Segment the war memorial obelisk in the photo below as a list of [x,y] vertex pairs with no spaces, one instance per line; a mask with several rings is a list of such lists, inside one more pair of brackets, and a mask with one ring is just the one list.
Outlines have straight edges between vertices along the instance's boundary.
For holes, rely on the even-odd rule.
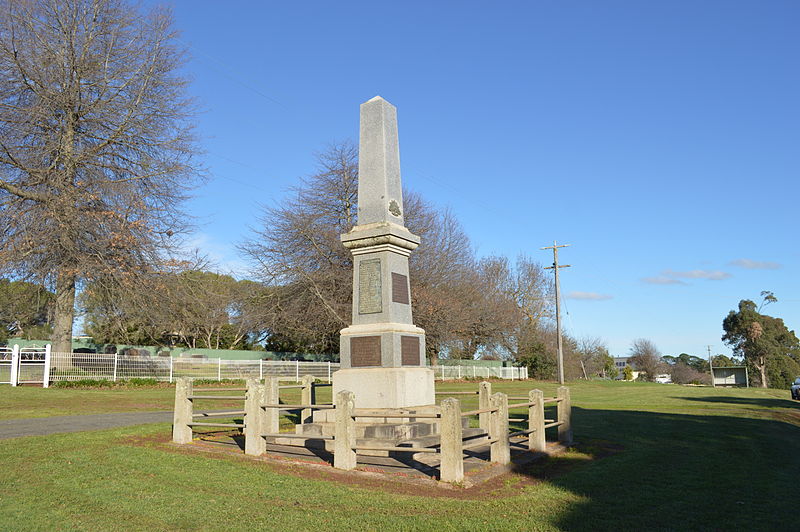
[[352,325],[341,331],[340,344],[341,369],[333,374],[333,396],[344,389],[355,393],[356,408],[398,408],[431,405],[435,403],[433,371],[426,367],[424,330],[413,325],[410,292],[408,257],[421,241],[405,228],[401,183],[396,108],[381,97],[377,96],[360,105],[359,179],[358,188],[358,224],[341,237],[342,244],[353,253],[353,298]]

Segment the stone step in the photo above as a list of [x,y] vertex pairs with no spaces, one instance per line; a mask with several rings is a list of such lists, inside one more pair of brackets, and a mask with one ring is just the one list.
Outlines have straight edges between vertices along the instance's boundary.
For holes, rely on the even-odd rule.
[[[356,437],[384,439],[392,440],[394,442],[431,435],[438,433],[438,423],[430,422],[417,422],[413,423],[355,423]],[[335,436],[335,423],[318,423],[314,422],[296,426],[295,430],[297,434],[312,436]]]
[[[438,434],[436,435],[425,436],[404,441],[398,444],[398,446],[421,447],[439,447],[440,443],[440,438]],[[468,428],[462,430],[462,438],[465,444],[474,442],[481,438],[488,439],[488,434],[484,429],[476,428]]]

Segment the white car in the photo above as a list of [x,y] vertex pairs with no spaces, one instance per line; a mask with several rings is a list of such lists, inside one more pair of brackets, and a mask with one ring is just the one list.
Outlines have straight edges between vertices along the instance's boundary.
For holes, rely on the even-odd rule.
[[658,374],[660,375],[656,375],[655,380],[656,383],[672,383],[671,376],[672,375],[666,374]]

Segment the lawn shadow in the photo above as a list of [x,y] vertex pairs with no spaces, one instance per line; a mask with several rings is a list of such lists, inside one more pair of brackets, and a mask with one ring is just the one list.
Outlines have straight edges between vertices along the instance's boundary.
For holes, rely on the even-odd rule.
[[[520,467],[516,472],[548,483],[577,495],[582,499],[566,507],[553,524],[562,530],[613,530],[644,529],[669,530],[738,528],[743,529],[776,529],[796,519],[793,504],[787,504],[787,494],[793,493],[800,471],[800,426],[780,421],[727,416],[712,416],[573,408],[573,424],[576,442],[587,441],[589,446],[546,459],[528,467]],[[608,441],[620,449],[599,460]]]
[[698,402],[717,403],[727,403],[737,405],[749,405],[770,408],[780,407],[785,408],[795,408],[800,407],[800,403],[788,399],[768,398],[737,397],[729,396],[694,397],[672,396],[671,399],[675,399]]

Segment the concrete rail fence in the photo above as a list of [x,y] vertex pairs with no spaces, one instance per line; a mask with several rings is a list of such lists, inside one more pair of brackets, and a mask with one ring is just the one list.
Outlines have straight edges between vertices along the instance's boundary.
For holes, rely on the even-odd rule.
[[[555,397],[546,398],[541,390],[531,390],[526,397],[509,397],[502,393],[491,393],[491,382],[481,382],[477,392],[445,392],[441,395],[479,395],[479,409],[462,412],[460,401],[452,396],[441,401],[439,412],[422,413],[403,409],[355,409],[355,395],[349,391],[340,391],[336,398],[336,404],[317,404],[314,387],[331,385],[317,383],[312,375],[304,375],[299,384],[281,385],[278,377],[268,377],[264,382],[254,379],[248,380],[245,396],[212,395],[197,393],[212,391],[193,389],[190,379],[179,377],[176,389],[173,442],[183,444],[192,442],[192,427],[227,427],[243,429],[245,437],[245,454],[259,456],[267,451],[267,439],[296,439],[301,447],[309,435],[279,431],[280,411],[300,411],[300,424],[310,421],[314,410],[331,409],[335,411],[334,436],[312,436],[316,440],[329,440],[333,442],[333,467],[349,471],[357,467],[359,451],[379,451],[409,453],[438,453],[440,457],[440,480],[455,483],[464,481],[464,451],[489,444],[489,458],[491,462],[505,465],[510,463],[512,438],[517,445],[527,442],[527,450],[534,452],[547,452],[545,433],[548,428],[557,428],[559,442],[565,445],[572,444],[571,407],[569,388],[561,386]],[[363,421],[370,418],[387,419],[435,419],[440,423],[439,444],[426,446],[370,447],[356,444],[356,419]],[[194,412],[194,401],[242,398],[245,403],[244,411],[228,412],[213,415],[244,415],[244,424],[218,424],[193,421],[196,417],[210,414]],[[464,417],[477,416],[480,428],[486,431],[479,437],[463,435]],[[300,404],[281,404],[280,389],[301,388]],[[509,421],[527,421],[527,429],[510,432]],[[509,410],[527,408],[527,418],[509,418]],[[556,405],[554,419],[545,418],[545,407]],[[232,389],[212,389],[219,393],[227,393]],[[522,402],[509,403],[509,399]]]

